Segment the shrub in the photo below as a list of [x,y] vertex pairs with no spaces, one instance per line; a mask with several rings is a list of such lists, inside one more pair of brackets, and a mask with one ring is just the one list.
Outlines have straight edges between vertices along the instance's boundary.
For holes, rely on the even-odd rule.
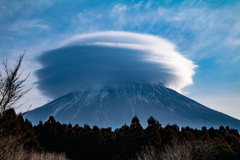
[[184,141],[180,143],[179,144],[176,140],[170,144],[165,146],[163,150],[159,153],[157,151],[152,145],[147,146],[143,148],[143,150],[136,155],[137,159],[138,160],[187,160],[211,160],[215,159],[215,158],[218,153],[217,145],[214,143],[199,141],[192,141],[194,142],[188,141]]

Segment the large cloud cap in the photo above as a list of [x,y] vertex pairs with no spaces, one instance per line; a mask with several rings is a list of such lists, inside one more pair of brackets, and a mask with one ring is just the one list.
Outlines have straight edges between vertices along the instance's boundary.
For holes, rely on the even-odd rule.
[[38,87],[46,95],[55,98],[71,92],[93,89],[99,89],[103,87],[118,87],[125,83],[135,82],[139,82],[155,84],[160,83],[179,92],[180,92],[182,88],[193,83],[192,79],[196,65],[191,61],[187,59],[177,51],[174,44],[160,37],[150,35],[127,32],[113,32],[101,32],[74,36],[62,43],[59,48],[47,51],[38,57],[38,61],[42,64],[42,68],[36,72],[38,79]]

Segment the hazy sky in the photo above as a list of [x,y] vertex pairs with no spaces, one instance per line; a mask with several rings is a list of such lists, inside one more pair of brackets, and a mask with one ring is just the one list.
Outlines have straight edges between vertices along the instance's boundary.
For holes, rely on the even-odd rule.
[[[21,53],[26,49],[22,68],[23,76],[32,73],[26,83],[26,88],[34,86],[21,102],[27,102],[18,111],[25,111],[31,103],[32,109],[38,107],[63,94],[73,91],[70,86],[75,89],[92,86],[97,87],[107,84],[120,84],[119,81],[126,82],[134,79],[154,83],[159,82],[209,107],[240,119],[240,15],[240,1],[228,0],[185,0],[179,1],[175,0],[149,1],[124,0],[120,1],[101,0],[97,1],[77,0],[60,1],[56,0],[43,0],[39,1],[33,0],[0,0],[0,59],[7,58],[12,65]],[[73,70],[76,70],[77,75],[75,78]]]

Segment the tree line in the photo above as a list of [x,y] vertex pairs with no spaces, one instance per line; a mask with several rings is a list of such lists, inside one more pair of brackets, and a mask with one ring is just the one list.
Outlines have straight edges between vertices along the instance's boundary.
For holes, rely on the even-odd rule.
[[[208,144],[207,147],[211,144],[215,147],[211,154],[216,155],[210,159],[226,160],[227,159],[240,159],[240,136],[238,130],[222,126],[218,129],[202,127],[202,129],[195,129],[188,127],[182,127],[180,130],[179,126],[167,124],[164,128],[155,118],[151,117],[148,120],[148,126],[144,129],[141,125],[137,116],[133,117],[130,125],[124,125],[120,128],[115,129],[113,132],[111,128],[100,128],[96,126],[91,127],[87,124],[83,126],[68,124],[62,124],[54,119],[53,115],[45,122],[40,121],[38,125],[32,126],[31,122],[27,119],[23,119],[22,115],[16,115],[13,109],[9,109],[4,112],[0,122],[0,128],[3,137],[11,135],[17,137],[21,137],[18,143],[24,143],[25,149],[30,149],[34,148],[40,152],[41,152],[41,147],[50,152],[55,152],[60,153],[65,152],[70,159],[93,159],[97,160],[108,159],[136,159],[136,155],[141,155],[141,153],[144,149],[144,147],[153,147],[156,153],[159,153],[163,151],[168,147],[172,148],[184,143],[195,143]],[[4,125],[3,121],[11,123]],[[201,154],[208,154],[206,152]]]

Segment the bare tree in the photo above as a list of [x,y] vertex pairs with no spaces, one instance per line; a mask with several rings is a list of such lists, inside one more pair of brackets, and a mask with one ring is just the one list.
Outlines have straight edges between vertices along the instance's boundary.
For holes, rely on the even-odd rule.
[[142,150],[139,152],[137,152],[136,157],[137,160],[160,160],[160,154],[155,147],[150,144],[147,146],[142,147]]
[[[27,79],[29,77],[29,73],[25,78],[21,79],[21,73],[19,73],[19,72],[24,55],[25,51],[22,55],[21,53],[20,56],[15,65],[11,69],[8,65],[8,63],[7,59],[2,61],[3,68],[0,72],[0,159],[13,159],[13,153],[21,147],[23,147],[24,143],[28,141],[28,139],[24,141],[24,136],[27,135],[27,131],[26,133],[18,134],[14,134],[19,128],[21,126],[17,125],[12,128],[5,127],[7,126],[11,126],[11,124],[15,124],[15,123],[17,119],[15,112],[14,114],[12,114],[16,116],[11,117],[7,117],[5,116],[11,112],[10,110],[7,109],[13,108],[14,110],[22,105],[16,106],[16,104],[20,98],[24,96],[30,89],[26,90],[24,90],[24,86],[23,84]],[[5,112],[6,110],[10,111],[10,112]],[[18,154],[18,157],[20,157],[20,154]]]
[[160,159],[163,160],[206,160],[213,160],[218,153],[217,145],[213,142],[195,141],[184,141],[178,144],[175,140],[175,143],[173,140],[172,145],[166,145],[163,152],[161,152]]
[[23,89],[24,87],[23,83],[26,81],[30,74],[30,72],[25,78],[21,79],[20,80],[21,73],[19,73],[19,68],[20,70],[21,65],[25,52],[22,54],[21,54],[14,67],[13,68],[9,68],[7,60],[3,60],[3,73],[0,72],[0,114],[1,114],[6,110],[10,108],[14,108],[15,109],[21,106],[21,105],[17,106],[13,106],[18,102],[18,100],[26,94],[30,89],[26,90]]
[[136,159],[139,160],[189,160],[213,160],[219,152],[219,151],[216,144],[212,142],[196,141],[190,142],[192,141],[184,141],[182,142],[172,141],[172,143],[173,144],[164,146],[164,148],[159,154],[157,151],[153,146],[147,146],[143,148],[142,147],[142,151],[137,153],[136,155]]
[[42,150],[39,152],[33,149],[29,150],[24,149],[24,145],[20,143],[15,143],[22,139],[21,138],[20,136],[7,136],[9,137],[0,138],[0,159],[3,160],[68,160],[65,153],[61,152],[63,153],[45,152],[47,151]]
[[[7,60],[3,60],[3,72],[0,72],[0,160],[27,160],[25,159],[33,160],[54,160],[52,159],[61,160],[67,160],[65,153],[58,154],[54,153],[46,152],[41,152],[39,153],[34,150],[30,151],[24,148],[24,144],[30,140],[29,138],[25,139],[24,137],[30,132],[26,130],[26,133],[16,134],[12,134],[17,130],[18,130],[20,126],[14,126],[15,128],[8,129],[7,127],[5,130],[5,127],[17,120],[17,116],[5,119],[3,114],[7,109],[11,108],[16,109],[22,105],[15,106],[19,99],[23,97],[30,89],[24,91],[24,87],[23,83],[26,81],[30,74],[28,74],[25,78],[21,79],[21,74],[19,71],[24,55],[24,53],[20,55],[20,56],[13,68],[9,68]],[[10,111],[12,110],[7,110]],[[7,130],[7,135],[6,133]]]

